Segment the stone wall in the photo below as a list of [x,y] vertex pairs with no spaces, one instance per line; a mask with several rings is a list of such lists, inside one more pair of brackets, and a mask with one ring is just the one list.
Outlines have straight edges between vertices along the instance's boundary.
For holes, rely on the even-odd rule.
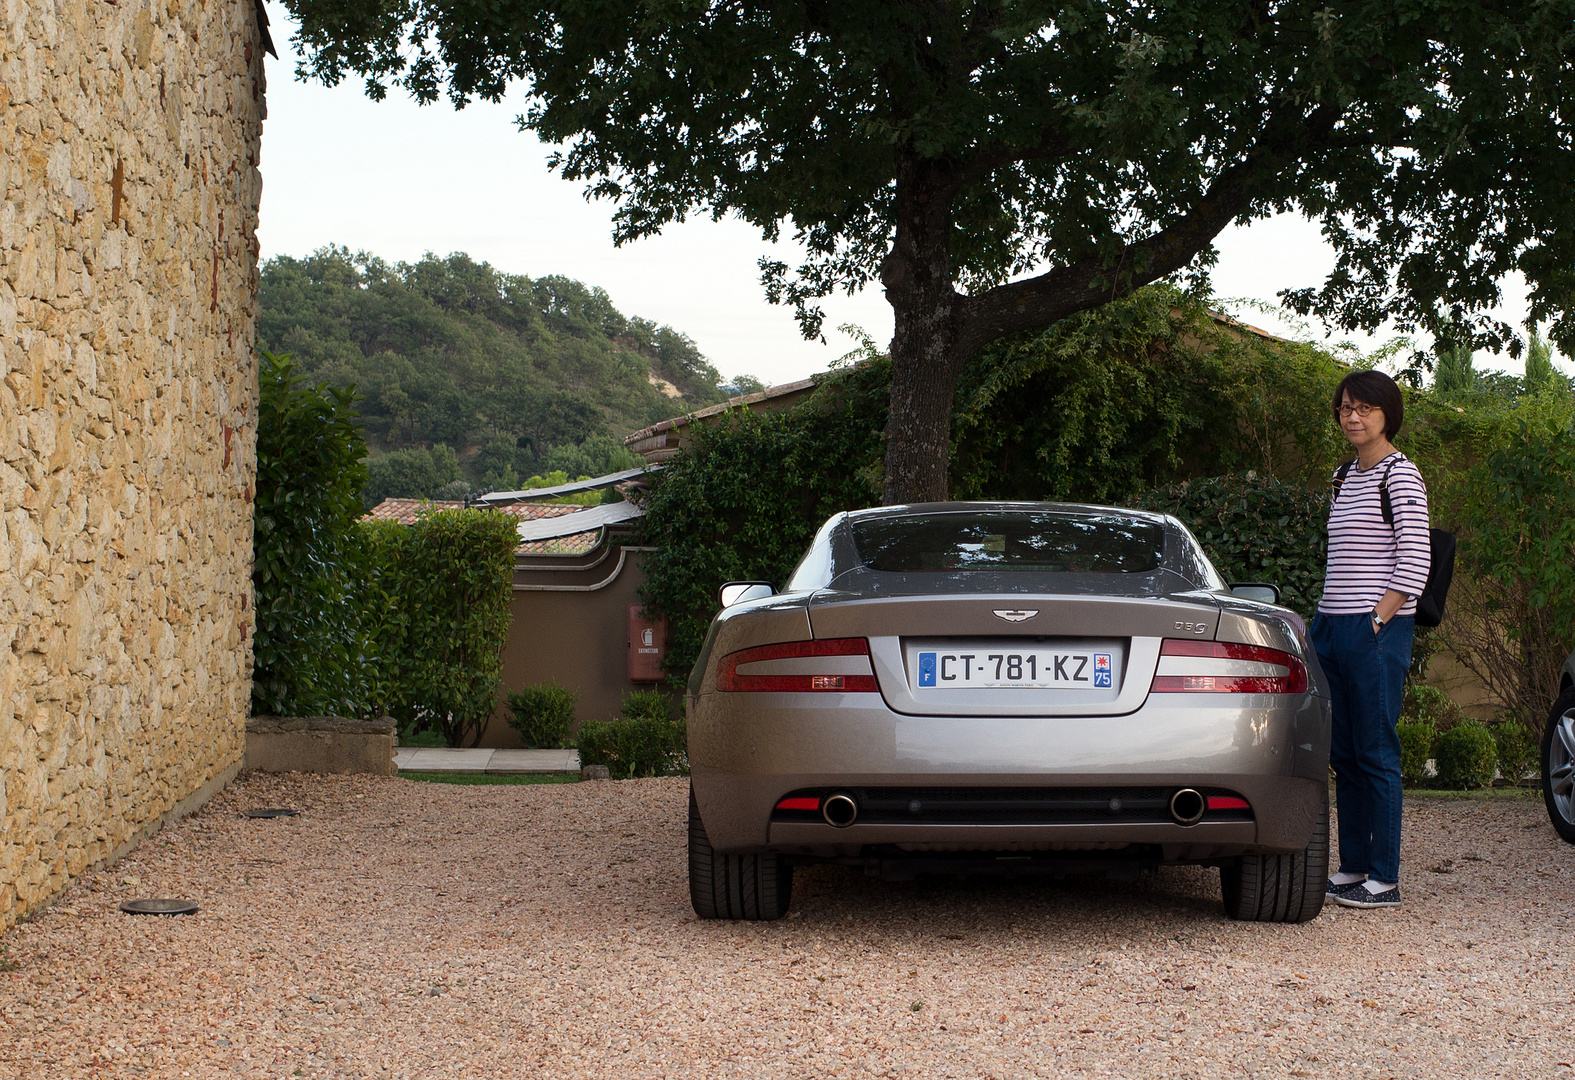
[[262,53],[251,0],[0,0],[0,470],[0,929],[226,783],[241,762],[250,691],[251,499],[254,475],[257,168],[263,106]]

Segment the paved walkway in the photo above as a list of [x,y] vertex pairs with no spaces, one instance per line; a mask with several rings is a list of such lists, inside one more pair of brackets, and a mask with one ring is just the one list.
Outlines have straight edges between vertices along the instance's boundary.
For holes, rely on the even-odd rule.
[[571,749],[462,749],[402,747],[396,749],[395,764],[400,771],[420,771],[479,774],[579,773],[580,769],[578,751]]

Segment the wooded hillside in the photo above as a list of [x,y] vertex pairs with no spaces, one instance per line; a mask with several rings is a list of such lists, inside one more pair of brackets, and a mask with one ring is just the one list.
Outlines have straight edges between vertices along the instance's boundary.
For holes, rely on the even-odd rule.
[[510,487],[526,476],[562,470],[577,476],[632,464],[621,443],[622,436],[647,424],[726,399],[719,374],[689,337],[670,327],[620,313],[603,290],[564,278],[511,276],[461,254],[391,264],[375,256],[329,246],[303,259],[279,255],[262,265],[260,344],[268,352],[290,354],[307,380],[357,388],[372,456],[368,497],[436,495],[435,487],[459,481],[473,489]]

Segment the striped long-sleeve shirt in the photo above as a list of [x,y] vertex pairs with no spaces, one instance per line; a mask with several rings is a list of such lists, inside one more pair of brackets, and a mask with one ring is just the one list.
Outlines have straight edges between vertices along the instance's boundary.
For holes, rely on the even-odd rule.
[[[1398,451],[1369,468],[1351,467],[1331,508],[1328,529],[1329,540],[1326,576],[1318,610],[1330,615],[1359,614],[1372,611],[1388,588],[1407,595],[1408,599],[1396,614],[1412,615],[1428,577],[1431,553],[1427,491],[1419,470]],[[1381,510],[1380,485],[1387,472],[1394,526],[1384,523]]]

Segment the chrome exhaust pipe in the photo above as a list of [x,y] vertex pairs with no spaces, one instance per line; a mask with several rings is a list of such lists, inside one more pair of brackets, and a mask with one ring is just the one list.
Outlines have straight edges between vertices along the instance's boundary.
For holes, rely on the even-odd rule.
[[1207,801],[1203,795],[1195,789],[1185,788],[1174,793],[1169,802],[1169,813],[1176,824],[1186,827],[1197,824],[1203,817],[1207,808]]
[[854,823],[858,815],[858,805],[852,795],[844,792],[839,792],[829,796],[823,801],[821,809],[824,820],[830,825],[836,828],[846,828]]

